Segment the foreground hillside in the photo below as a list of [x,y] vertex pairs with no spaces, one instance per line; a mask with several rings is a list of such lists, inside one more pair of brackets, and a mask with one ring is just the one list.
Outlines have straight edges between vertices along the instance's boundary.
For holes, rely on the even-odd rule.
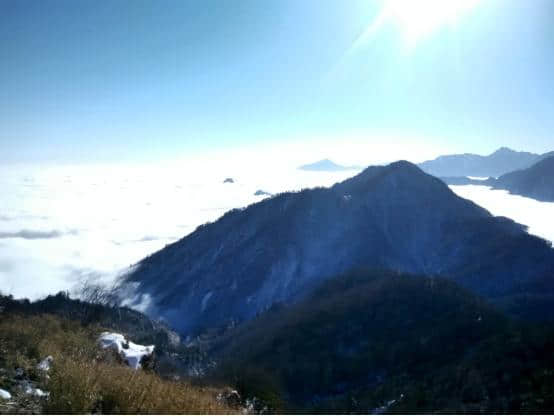
[[[323,280],[310,294],[295,302],[276,304],[250,321],[225,330],[208,333],[194,340],[203,344],[206,366],[192,377],[184,370],[190,366],[190,349],[175,340],[155,346],[154,355],[142,359],[138,370],[130,369],[119,354],[99,347],[98,338],[106,329],[118,330],[119,315],[124,318],[125,335],[129,341],[163,338],[171,329],[153,325],[149,318],[128,309],[71,300],[61,295],[33,303],[0,296],[0,413],[260,413],[275,412],[295,413],[316,412],[321,413],[542,412],[554,409],[554,328],[513,319],[451,280],[437,277],[402,274],[397,272],[359,270]],[[69,311],[76,312],[74,320],[63,317]],[[135,345],[128,341],[128,348],[135,349]]]
[[[440,180],[427,174],[409,162],[397,162],[387,166],[370,167],[352,178],[331,187],[278,195],[243,209],[229,212],[215,222],[200,227],[193,233],[141,261],[120,287],[124,296],[135,296],[138,303],[150,305],[147,311],[151,316],[162,317],[180,331],[187,334],[208,328],[226,326],[251,319],[277,302],[287,302],[304,297],[327,278],[358,267],[377,268],[422,274],[439,274],[450,278],[478,294],[505,304],[513,296],[541,294],[547,304],[554,304],[552,273],[554,269],[554,252],[547,242],[527,233],[524,227],[506,218],[498,218],[471,202],[457,196]],[[548,307],[538,311],[537,318],[553,318],[554,308]],[[526,309],[525,303],[511,304]],[[527,310],[513,312],[530,315]]]
[[[59,315],[34,313],[45,304],[37,306],[3,297],[0,303],[0,389],[12,397],[0,398],[0,413],[211,413],[233,412],[229,408],[216,399],[218,392],[214,389],[195,387],[187,383],[162,379],[155,370],[155,362],[143,363],[145,369],[135,370],[124,364],[118,356],[109,350],[99,348],[98,337],[105,329],[94,318],[84,322],[80,320],[63,318]],[[58,297],[57,302],[62,310],[67,305],[72,308],[72,302],[62,302]],[[90,305],[92,309],[101,310],[102,305]],[[51,362],[45,366],[45,357],[51,357]]]
[[525,412],[548,411],[554,409],[554,330],[550,327],[532,326],[511,320],[479,298],[448,280],[437,278],[403,275],[397,273],[360,271],[329,280],[303,301],[291,306],[277,306],[249,323],[227,334],[214,349],[221,361],[220,376],[233,381],[246,394],[253,394],[266,400],[274,407],[285,411],[426,413],[431,412]]

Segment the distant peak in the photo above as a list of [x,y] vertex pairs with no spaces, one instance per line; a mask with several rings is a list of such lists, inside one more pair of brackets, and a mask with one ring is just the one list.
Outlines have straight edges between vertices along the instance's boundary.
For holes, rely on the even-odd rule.
[[331,160],[327,158],[325,158],[313,163],[314,165],[317,164],[323,164],[337,166],[339,165],[337,164]]
[[400,161],[393,162],[387,165],[381,166],[371,166],[367,168],[357,176],[363,176],[369,174],[372,176],[377,172],[380,172],[386,174],[393,174],[396,172],[400,172],[404,171],[409,172],[415,172],[415,171],[423,173],[423,171],[416,165],[408,161],[404,160],[398,160]]
[[304,165],[298,168],[302,170],[323,171],[332,171],[349,170],[354,167],[349,167],[340,165],[336,163],[331,160],[326,158],[310,164]]
[[504,146],[496,150],[493,154],[500,154],[513,153],[517,153],[514,150]]
[[[400,160],[385,166],[370,166],[357,175],[340,183],[335,185],[335,189],[347,190],[351,192],[364,191],[374,184],[388,178],[402,178],[413,184],[423,184],[436,183],[435,178],[424,173],[419,167],[412,163],[405,160]],[[446,188],[441,182],[440,184]]]
[[390,168],[403,169],[413,169],[420,170],[416,165],[408,161],[404,160],[401,160],[394,162],[386,166]]

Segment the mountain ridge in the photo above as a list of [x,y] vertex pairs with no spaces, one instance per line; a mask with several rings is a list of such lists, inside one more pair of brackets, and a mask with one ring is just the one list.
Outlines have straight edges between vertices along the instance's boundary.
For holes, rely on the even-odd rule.
[[501,147],[492,153],[485,156],[469,153],[448,155],[440,156],[435,159],[423,162],[418,165],[424,171],[435,176],[442,177],[461,177],[465,176],[484,177],[498,177],[509,172],[530,167],[535,163],[548,156],[548,153],[542,154],[519,151],[515,151],[507,147]]

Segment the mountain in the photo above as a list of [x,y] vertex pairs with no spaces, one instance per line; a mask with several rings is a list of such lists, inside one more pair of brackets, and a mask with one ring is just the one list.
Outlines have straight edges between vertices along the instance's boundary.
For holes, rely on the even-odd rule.
[[541,201],[545,201],[554,202],[554,155],[543,159],[529,168],[516,171],[503,175],[493,182],[493,188],[508,190],[510,193],[532,198]]
[[535,328],[511,320],[479,298],[450,280],[376,271],[357,271],[325,281],[311,294],[296,304],[286,307],[275,307],[253,320],[227,333],[215,348],[220,367],[216,371],[225,380],[233,380],[242,395],[259,397],[280,413],[371,413],[387,410],[392,413],[498,413],[550,409],[554,404],[554,360],[550,350],[554,345],[553,329]]
[[470,153],[441,156],[433,160],[423,162],[418,166],[423,170],[428,173],[438,177],[461,177],[465,176],[486,177],[497,177],[509,172],[529,167],[540,160],[544,156],[527,152],[519,152],[503,147],[488,156],[483,156]]
[[494,189],[501,189],[509,191],[511,193],[547,202],[554,202],[554,152],[551,156],[543,158],[538,162],[529,168],[515,171],[502,175],[497,179],[493,178],[489,178],[485,180],[477,180],[466,177],[440,177],[447,185],[475,185],[490,186]]
[[324,159],[313,163],[300,166],[298,169],[302,170],[311,171],[337,171],[356,170],[361,168],[357,166],[344,166],[337,164],[332,161],[328,159]]
[[[369,167],[361,173],[330,188],[319,188],[292,193],[284,193],[241,209],[232,210],[215,222],[198,227],[193,233],[142,260],[121,282],[119,293],[146,307],[147,314],[165,319],[180,332],[188,333],[250,319],[279,302],[289,302],[307,295],[325,279],[358,267],[378,268],[430,275],[437,274],[447,276],[484,296],[498,298],[527,293],[552,296],[554,289],[551,279],[554,268],[554,252],[547,242],[526,232],[525,227],[505,218],[492,216],[488,211],[456,195],[440,180],[423,172],[415,165],[403,161],[384,166]],[[551,317],[550,311],[540,317]]]

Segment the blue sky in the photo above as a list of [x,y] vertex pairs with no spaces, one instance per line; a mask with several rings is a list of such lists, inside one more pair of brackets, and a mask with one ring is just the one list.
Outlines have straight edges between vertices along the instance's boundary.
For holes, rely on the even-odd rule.
[[0,4],[0,156],[2,162],[49,161],[144,160],[261,144],[279,145],[303,140],[317,146],[319,136],[346,146],[352,134],[371,145],[398,137],[417,138],[438,149],[487,153],[502,145],[539,152],[553,150],[554,112],[554,30],[551,25],[554,3],[550,0],[483,0],[457,20],[455,26],[441,26],[409,48],[402,42],[402,28],[390,21],[355,49],[351,47],[378,16],[387,0],[321,0],[167,1],[123,0],[103,1],[3,0]]

